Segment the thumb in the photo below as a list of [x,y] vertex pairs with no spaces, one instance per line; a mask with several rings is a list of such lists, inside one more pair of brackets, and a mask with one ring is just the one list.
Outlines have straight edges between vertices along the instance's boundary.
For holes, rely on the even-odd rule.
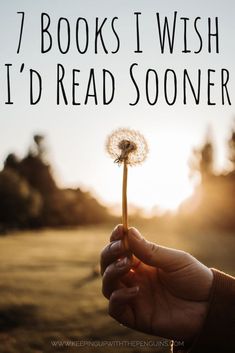
[[190,254],[183,251],[165,247],[156,244],[152,242],[147,241],[139,232],[136,228],[129,228],[128,233],[128,242],[130,250],[137,258],[146,264],[151,266],[158,267],[166,271],[175,271],[179,269],[192,263],[194,258]]

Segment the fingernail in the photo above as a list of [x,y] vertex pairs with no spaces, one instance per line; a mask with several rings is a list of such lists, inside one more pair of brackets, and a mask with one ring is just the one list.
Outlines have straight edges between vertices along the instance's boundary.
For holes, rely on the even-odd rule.
[[121,238],[123,234],[123,230],[122,225],[120,225],[120,224],[116,226],[113,231],[113,238],[115,239],[119,239]]
[[120,251],[122,246],[122,244],[121,240],[116,241],[112,242],[110,246],[110,250],[115,253]]
[[142,236],[136,228],[130,228],[129,233],[129,234],[137,240],[139,241],[143,239],[143,238]]
[[117,231],[120,225],[121,224],[119,224],[115,226],[114,231]]
[[127,257],[123,257],[125,258],[122,258],[117,261],[116,262],[116,266],[119,267],[125,267],[126,266],[128,262],[128,258]]

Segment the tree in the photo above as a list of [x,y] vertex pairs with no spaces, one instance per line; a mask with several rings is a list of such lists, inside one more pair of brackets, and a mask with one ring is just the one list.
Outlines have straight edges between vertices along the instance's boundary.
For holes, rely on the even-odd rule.
[[231,133],[231,134],[230,138],[228,142],[229,154],[229,159],[232,165],[232,171],[235,171],[235,127],[234,127]]
[[16,173],[13,169],[9,168],[5,168],[0,174],[0,223],[4,224],[8,226],[19,227],[28,227],[33,219],[37,218],[40,213],[42,206],[42,200],[40,195],[37,191],[30,187],[27,181]]
[[18,159],[14,154],[10,154],[5,161],[3,170],[0,174],[0,222],[7,226],[50,226],[73,225],[95,223],[106,221],[109,217],[107,210],[94,198],[90,194],[79,189],[61,189],[57,186],[51,169],[51,165],[45,160],[44,136],[36,134],[33,138],[34,142],[30,149],[29,153],[23,159]]
[[43,159],[44,156],[46,151],[45,144],[44,145],[45,140],[45,136],[37,134],[35,135],[34,135],[33,139],[36,146],[36,155],[42,159]]
[[191,175],[194,175],[195,173],[199,173],[201,177],[202,182],[204,182],[211,178],[214,174],[214,149],[212,140],[211,135],[212,134],[208,133],[207,134],[204,144],[199,148],[194,149],[189,164],[191,172]]
[[15,168],[16,170],[19,164],[19,160],[15,154],[14,153],[10,153],[7,157],[5,161],[4,162],[4,168],[10,168],[15,170]]

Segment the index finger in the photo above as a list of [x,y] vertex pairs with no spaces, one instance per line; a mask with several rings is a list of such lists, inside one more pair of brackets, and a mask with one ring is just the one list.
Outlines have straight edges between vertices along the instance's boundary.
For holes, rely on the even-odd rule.
[[112,232],[110,238],[110,242],[123,239],[124,237],[124,229],[122,224],[120,224],[116,226]]
[[113,241],[104,247],[101,253],[100,259],[101,275],[103,275],[104,271],[105,271],[107,266],[118,259],[125,255],[126,252],[123,244],[121,240],[116,240],[118,241]]

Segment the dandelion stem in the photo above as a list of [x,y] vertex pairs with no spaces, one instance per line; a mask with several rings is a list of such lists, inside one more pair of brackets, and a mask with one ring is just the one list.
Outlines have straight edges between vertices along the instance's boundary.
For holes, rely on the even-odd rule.
[[122,221],[125,235],[124,240],[124,245],[127,250],[129,247],[127,238],[128,226],[128,217],[127,198],[127,189],[128,171],[128,167],[127,162],[128,161],[124,160],[123,167],[123,176],[122,195]]

